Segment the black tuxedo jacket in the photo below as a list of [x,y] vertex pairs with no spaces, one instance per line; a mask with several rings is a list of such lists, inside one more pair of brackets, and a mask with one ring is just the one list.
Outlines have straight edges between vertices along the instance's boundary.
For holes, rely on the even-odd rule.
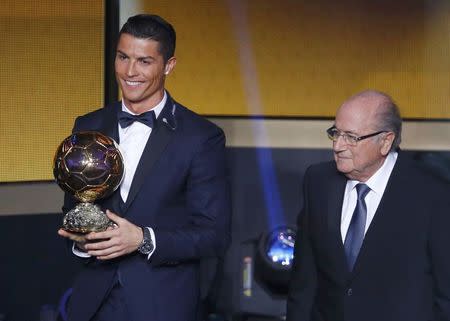
[[304,181],[304,207],[299,218],[299,235],[296,242],[291,284],[288,298],[287,321],[425,321],[450,320],[450,218],[449,185],[426,174],[413,162],[400,153],[376,213],[367,232],[353,271],[349,272],[347,265],[340,229],[342,203],[347,179],[338,172],[334,162],[315,165],[307,170]]
[[[225,136],[221,129],[177,103],[169,96],[146,145],[135,174],[126,203],[121,202],[119,189],[111,196],[98,202],[105,209],[110,209],[138,226],[148,226],[154,229],[157,248],[150,259],[136,252],[113,260],[102,262],[92,258],[88,260],[74,284],[69,313],[69,321],[88,321],[94,314],[107,294],[118,270],[127,302],[127,307],[133,321],[189,321],[197,319],[200,301],[199,272],[200,259],[222,256],[230,240],[230,198],[225,166]],[[77,118],[73,131],[98,130],[119,142],[117,115],[122,103],[118,102]],[[63,211],[71,210],[75,201],[67,194]]]

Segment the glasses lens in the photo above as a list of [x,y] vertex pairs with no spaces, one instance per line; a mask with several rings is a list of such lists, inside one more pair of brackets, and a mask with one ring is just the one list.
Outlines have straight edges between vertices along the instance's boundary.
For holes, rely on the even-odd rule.
[[339,135],[337,129],[333,127],[328,129],[327,128],[327,132],[326,130],[329,139],[335,141],[336,141]]
[[358,138],[354,136],[346,134],[344,137],[346,143],[349,145],[355,146],[357,144],[358,140]]

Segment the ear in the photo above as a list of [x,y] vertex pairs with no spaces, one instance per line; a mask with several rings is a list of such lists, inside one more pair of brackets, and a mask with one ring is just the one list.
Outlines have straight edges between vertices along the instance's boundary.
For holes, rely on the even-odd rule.
[[386,156],[389,152],[395,138],[395,134],[392,132],[386,132],[388,133],[384,133],[381,144],[381,149],[380,151],[383,156]]
[[164,74],[167,75],[171,73],[174,68],[176,64],[176,59],[175,57],[171,57],[167,62],[165,66],[165,69]]

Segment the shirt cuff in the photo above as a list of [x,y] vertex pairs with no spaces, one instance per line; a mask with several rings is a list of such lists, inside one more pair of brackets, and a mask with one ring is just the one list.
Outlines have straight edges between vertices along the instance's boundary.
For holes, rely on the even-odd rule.
[[152,255],[154,252],[156,248],[156,243],[155,234],[152,228],[148,227],[146,227],[150,233],[150,235],[152,242],[153,246],[153,250],[148,254],[147,259],[149,260]]
[[92,256],[88,254],[89,253],[83,251],[77,247],[75,242],[73,242],[72,249],[73,254],[81,258],[89,258]]

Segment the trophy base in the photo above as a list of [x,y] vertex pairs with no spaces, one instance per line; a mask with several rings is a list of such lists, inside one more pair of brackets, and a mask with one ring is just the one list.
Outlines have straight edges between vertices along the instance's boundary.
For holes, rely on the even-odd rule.
[[79,203],[71,210],[64,216],[62,229],[69,231],[77,233],[81,233],[98,232],[106,230],[109,226],[114,227],[114,222],[109,219],[99,206],[91,203]]

